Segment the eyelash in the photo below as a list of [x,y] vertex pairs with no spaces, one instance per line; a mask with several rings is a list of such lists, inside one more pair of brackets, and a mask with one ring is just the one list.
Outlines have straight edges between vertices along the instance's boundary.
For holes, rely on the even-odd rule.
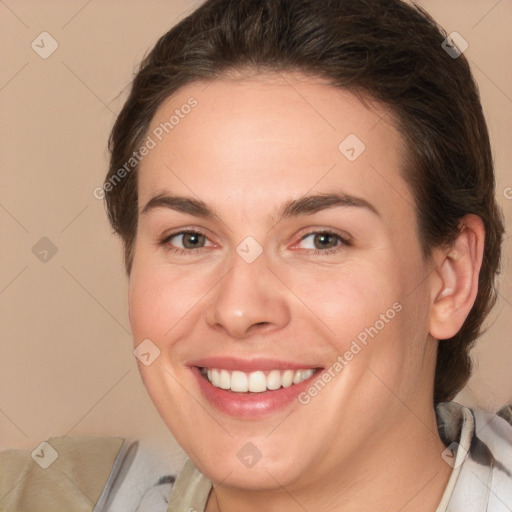
[[[300,242],[312,235],[317,234],[331,235],[337,238],[340,242],[335,248],[325,249],[326,250],[308,249],[307,248],[308,254],[319,255],[328,255],[338,253],[344,247],[348,247],[352,245],[350,240],[347,239],[335,232],[327,230],[315,230],[308,233],[301,237]],[[178,232],[170,234],[162,239],[158,244],[165,247],[167,251],[171,251],[175,254],[188,256],[194,253],[201,253],[204,247],[196,249],[184,249],[170,246],[170,240],[180,235],[189,234],[194,234],[204,236],[206,237],[206,234],[198,230],[183,230]]]

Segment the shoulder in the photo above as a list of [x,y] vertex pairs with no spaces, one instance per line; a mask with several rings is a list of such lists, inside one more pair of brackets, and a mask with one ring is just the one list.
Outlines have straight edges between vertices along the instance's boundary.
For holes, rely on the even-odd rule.
[[168,507],[169,498],[171,494],[177,476],[173,474],[166,474],[168,475],[163,475],[152,485],[145,491],[135,511],[136,512],[166,512]]
[[467,512],[497,512],[503,510],[512,510],[512,405],[506,405],[496,412],[492,412],[476,407],[469,408],[453,402],[436,404],[436,412],[440,437],[452,453],[450,457],[443,457],[454,468],[453,487],[445,510],[449,512],[460,510]]
[[475,419],[475,431],[472,440],[470,450],[472,456],[475,461],[483,465],[486,465],[500,471],[508,477],[512,487],[512,405],[507,405],[495,413],[493,413],[480,409],[471,409]]
[[512,404],[506,405],[496,412],[492,412],[479,408],[467,407],[455,402],[442,402],[435,405],[439,435],[447,447],[452,443],[460,443],[463,436],[469,436],[470,442],[468,448],[471,455],[476,461],[490,465],[491,463],[498,467],[502,466],[498,459],[494,459],[494,455],[504,459],[503,466],[509,465],[512,473]]
[[464,425],[467,421],[468,415],[472,416],[475,434],[479,433],[488,427],[487,434],[498,438],[502,438],[505,443],[512,442],[512,404],[505,405],[496,412],[490,412],[480,408],[467,407],[453,401],[436,403],[435,408],[437,419],[439,433],[445,444],[458,440]]
[[11,449],[0,452],[0,496],[2,496],[2,506],[7,510],[18,512],[35,509],[37,503],[37,509],[67,510],[72,505],[85,511],[92,510],[95,502],[100,509],[104,506],[108,496],[108,491],[121,467],[129,446],[124,438],[107,436],[103,437],[97,436],[64,435],[48,438],[33,449]]
[[182,465],[177,455],[147,441],[121,437],[64,435],[50,438],[40,444],[34,449],[9,449],[0,451],[0,496],[2,500],[0,508],[14,512],[25,512],[34,508],[36,502],[38,509],[57,510],[69,510],[74,507],[83,511],[122,512],[166,512],[169,499],[177,475]]
[[497,415],[498,416],[502,418],[512,427],[512,404],[510,404],[503,407],[496,413]]
[[155,446],[148,446],[138,441],[131,445],[131,453],[127,453],[117,476],[108,490],[108,502],[102,512],[166,512],[170,494],[173,488],[180,466],[173,458],[166,457],[156,451]]
[[152,512],[172,510],[192,510],[201,511],[205,509],[208,498],[212,488],[212,482],[198,470],[191,459],[187,459],[178,474],[167,474],[161,476],[156,484],[147,490],[142,499],[136,512]]

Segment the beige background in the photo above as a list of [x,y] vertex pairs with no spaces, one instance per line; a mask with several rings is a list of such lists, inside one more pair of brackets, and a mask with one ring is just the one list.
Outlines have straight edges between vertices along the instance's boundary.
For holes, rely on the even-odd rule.
[[[0,203],[1,248],[0,255],[0,449],[12,447],[34,448],[50,436],[69,434],[119,435],[149,438],[173,457],[183,457],[148,397],[138,374],[127,317],[126,284],[119,241],[112,236],[102,202],[93,197],[93,189],[101,184],[107,168],[106,145],[109,131],[126,96],[127,86],[140,59],[159,37],[198,2],[184,0],[120,1],[22,1],[0,0],[2,64],[0,72],[0,170],[1,174]],[[425,0],[420,2],[449,32],[458,31],[469,43],[467,54],[479,84],[493,142],[498,178],[498,197],[510,227],[512,219],[512,146],[509,141],[512,127],[512,68],[509,57],[512,49],[512,2],[508,0]],[[507,237],[500,287],[500,300],[492,316],[492,325],[473,353],[479,367],[467,388],[458,396],[460,402],[493,410],[512,400],[512,279],[510,234]],[[49,32],[59,45],[53,54],[44,60],[30,46],[43,30]],[[31,252],[34,245],[45,236],[58,248],[56,254],[43,263]]]

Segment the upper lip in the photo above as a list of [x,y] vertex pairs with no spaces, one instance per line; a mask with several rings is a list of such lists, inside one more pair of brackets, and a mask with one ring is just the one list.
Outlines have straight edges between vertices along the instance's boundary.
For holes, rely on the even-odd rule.
[[318,365],[313,365],[305,363],[285,361],[274,359],[254,357],[250,359],[245,359],[222,356],[214,356],[190,361],[186,364],[191,367],[224,369],[234,371],[236,370],[246,372],[250,372],[260,370],[271,370],[276,369],[283,370],[290,369],[294,370],[303,369],[313,369],[322,368]]

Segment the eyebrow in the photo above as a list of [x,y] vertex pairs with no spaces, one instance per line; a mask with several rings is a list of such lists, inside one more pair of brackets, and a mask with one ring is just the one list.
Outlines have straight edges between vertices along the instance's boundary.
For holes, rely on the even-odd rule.
[[[276,215],[269,217],[274,224],[282,221],[282,220],[303,215],[310,215],[328,209],[338,207],[354,207],[366,209],[381,218],[380,212],[370,203],[363,198],[347,194],[342,193],[324,193],[306,196],[296,199],[290,200],[282,204]],[[151,198],[141,210],[140,214],[146,214],[155,209],[160,208],[166,208],[198,217],[206,219],[212,219],[218,216],[215,210],[207,204],[201,200],[185,196],[162,193]]]

